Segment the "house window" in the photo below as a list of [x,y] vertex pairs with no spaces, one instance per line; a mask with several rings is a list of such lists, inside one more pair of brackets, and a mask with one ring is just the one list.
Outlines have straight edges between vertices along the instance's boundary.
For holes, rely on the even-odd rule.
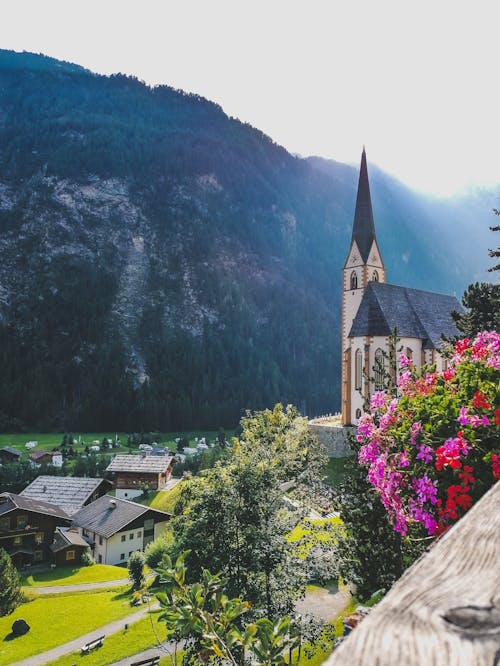
[[35,535],[35,542],[36,544],[40,544],[43,543],[44,539],[44,533],[42,532],[37,532]]
[[384,389],[385,371],[385,361],[384,354],[380,348],[375,351],[374,381],[375,379],[375,389],[379,391]]
[[8,517],[2,517],[4,518],[0,518],[0,530],[3,531],[8,531],[10,527],[10,521]]
[[358,280],[357,273],[354,271],[353,271],[350,278],[351,288],[352,290],[357,289],[358,285]]
[[121,553],[120,556],[120,560],[125,560],[125,553]]
[[360,408],[357,408],[355,414],[356,419],[358,419],[360,418],[362,413]]
[[134,533],[130,533],[129,536],[129,540],[132,540],[134,537]]
[[43,560],[43,551],[39,549],[37,550],[35,550],[33,554],[33,561],[35,562],[39,562]]
[[144,521],[144,529],[146,530],[150,530],[154,528],[154,519],[148,519]]
[[406,350],[406,357],[410,360],[412,360],[413,356],[413,352],[411,348],[407,347]]
[[126,539],[126,535],[122,535],[121,538],[121,542],[124,542]]
[[355,390],[362,390],[362,353],[360,349],[357,349],[355,355]]
[[101,564],[102,564],[102,555],[100,554],[98,554],[98,563]]
[[23,529],[27,526],[28,522],[28,516],[26,515],[18,515],[16,520],[16,524],[18,529]]
[[13,544],[14,546],[18,546],[22,545],[22,542],[23,540],[21,536],[15,536],[13,540]]
[[99,536],[99,545],[103,545],[103,537],[101,536]]
[[140,530],[138,533],[137,531],[137,538],[141,538],[142,533],[141,532]]
[[378,282],[379,280],[379,276],[377,271],[375,270],[374,269],[372,276],[372,281]]
[[129,551],[128,556],[130,559],[130,555],[131,557],[133,551]]
[[66,559],[67,561],[76,559],[75,558],[75,550],[70,550],[66,551]]

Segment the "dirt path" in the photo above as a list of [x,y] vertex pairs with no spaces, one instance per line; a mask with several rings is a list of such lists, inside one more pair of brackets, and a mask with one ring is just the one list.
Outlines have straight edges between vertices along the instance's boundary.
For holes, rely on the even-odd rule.
[[336,618],[349,603],[350,598],[350,594],[347,589],[343,589],[336,592],[331,592],[325,589],[319,589],[307,592],[305,598],[297,603],[297,611],[302,614],[309,614],[329,622]]
[[40,595],[47,594],[52,594],[74,592],[82,592],[97,589],[105,589],[130,584],[130,580],[126,577],[126,578],[107,581],[70,585],[64,585],[37,587],[27,586],[23,589],[27,591],[33,591]]

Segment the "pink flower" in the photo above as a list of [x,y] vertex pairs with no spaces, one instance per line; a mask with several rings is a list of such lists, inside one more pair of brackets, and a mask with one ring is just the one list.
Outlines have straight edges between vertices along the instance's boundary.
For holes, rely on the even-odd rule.
[[415,422],[411,425],[409,433],[410,433],[410,440],[412,445],[416,445],[416,439],[422,430],[423,430],[422,425],[420,421],[416,422]]
[[419,448],[419,452],[416,456],[417,459],[422,460],[426,465],[432,461],[434,452],[432,448],[423,444]]
[[413,365],[412,359],[408,357],[403,353],[400,356],[400,366],[406,368],[412,367]]
[[373,409],[377,409],[384,406],[386,401],[386,396],[385,392],[381,391],[377,391],[371,396],[370,403],[370,407],[373,411]]
[[456,420],[463,426],[467,425],[470,423],[470,419],[468,415],[468,407],[461,407],[460,409],[458,418]]

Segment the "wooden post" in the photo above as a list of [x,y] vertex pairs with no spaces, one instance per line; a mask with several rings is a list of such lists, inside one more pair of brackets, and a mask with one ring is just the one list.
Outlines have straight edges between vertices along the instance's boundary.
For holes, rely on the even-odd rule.
[[500,482],[497,482],[470,511],[423,555],[396,583],[384,598],[338,647],[324,664],[330,666],[491,666],[500,664]]

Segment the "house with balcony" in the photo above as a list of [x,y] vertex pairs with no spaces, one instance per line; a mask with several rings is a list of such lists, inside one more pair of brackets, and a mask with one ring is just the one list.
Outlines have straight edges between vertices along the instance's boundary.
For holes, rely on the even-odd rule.
[[63,463],[63,456],[61,452],[57,451],[47,452],[49,451],[36,451],[29,454],[29,460],[32,467],[36,468],[40,467],[42,463],[53,465],[55,467],[62,467]]
[[0,547],[4,548],[10,556],[15,566],[21,568],[27,565],[52,562],[52,554],[50,547],[53,541],[55,531],[57,527],[70,527],[71,519],[63,509],[54,504],[21,496],[11,493],[1,493],[0,498]]
[[78,529],[80,534],[92,548],[94,559],[98,564],[125,564],[132,553],[137,550],[143,551],[148,544],[166,531],[170,514],[127,500],[105,495],[79,510],[72,518],[72,527]]

